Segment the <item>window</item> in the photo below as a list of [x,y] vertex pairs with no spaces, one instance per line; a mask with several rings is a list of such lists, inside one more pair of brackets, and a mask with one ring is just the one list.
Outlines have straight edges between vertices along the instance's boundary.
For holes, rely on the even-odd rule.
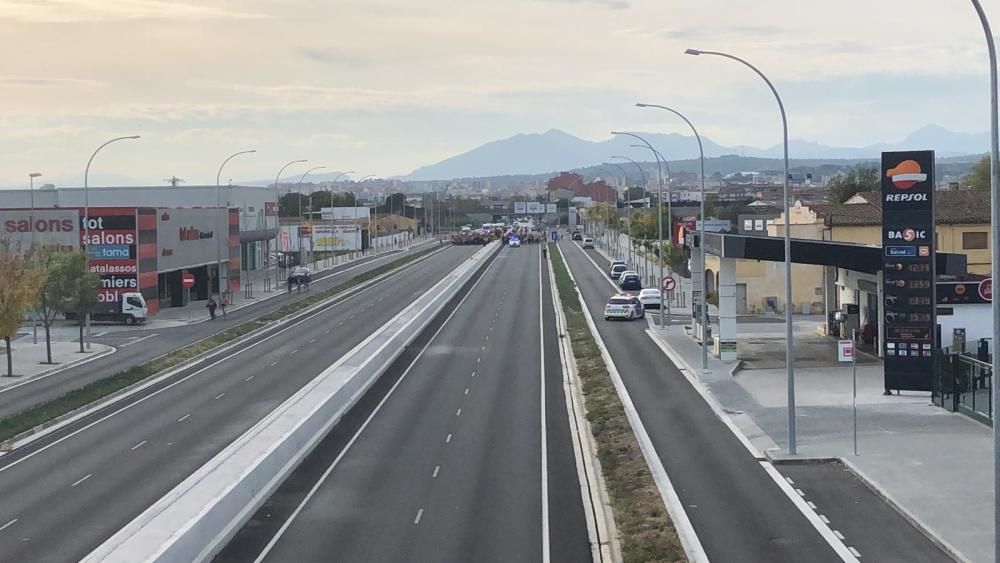
[[753,220],[751,219],[745,219],[744,222],[744,230],[750,231],[753,230]]
[[135,297],[127,297],[126,300],[129,305],[140,308],[143,307],[143,302],[137,298]]
[[962,236],[962,244],[964,250],[982,249],[984,250],[988,248],[988,232],[964,232]]

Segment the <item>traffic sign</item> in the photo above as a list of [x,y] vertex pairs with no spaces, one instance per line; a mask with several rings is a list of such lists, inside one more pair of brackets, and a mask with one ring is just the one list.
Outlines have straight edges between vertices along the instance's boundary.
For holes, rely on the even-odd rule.
[[673,291],[676,287],[676,279],[670,276],[666,276],[662,282],[662,286],[663,290],[669,292]]
[[854,342],[851,340],[838,340],[838,362],[852,362],[854,359]]
[[190,273],[184,273],[182,276],[182,285],[186,288],[190,288],[194,286],[196,282],[195,276]]
[[982,299],[986,301],[992,301],[992,278],[988,278],[981,281],[978,288],[979,294]]

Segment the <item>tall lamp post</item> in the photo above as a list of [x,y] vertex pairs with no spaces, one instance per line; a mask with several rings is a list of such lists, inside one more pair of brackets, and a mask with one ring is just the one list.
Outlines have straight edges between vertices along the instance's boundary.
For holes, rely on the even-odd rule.
[[279,192],[280,178],[283,171],[290,166],[294,164],[309,162],[306,159],[290,161],[280,168],[276,176],[275,187],[275,215],[276,219],[275,242],[273,253],[275,256],[274,260],[275,266],[275,291],[280,285],[279,274],[280,276],[278,255],[279,251],[280,223],[280,196]]
[[722,52],[687,49],[684,54],[695,55],[711,55],[718,56],[739,62],[757,74],[767,85],[776,99],[782,120],[783,132],[783,160],[784,164],[783,185],[784,215],[785,219],[784,236],[786,323],[786,356],[789,450],[789,454],[796,455],[794,367],[792,312],[792,273],[790,251],[791,229],[789,195],[789,184],[788,129],[787,118],[783,103],[774,85],[759,69],[744,59]]
[[[347,175],[355,173],[354,171],[340,172],[330,183],[330,191],[329,189],[331,210],[330,219],[330,226],[331,240],[333,236],[334,222],[334,215],[332,209],[334,207],[333,202],[333,187],[339,179]],[[330,253],[331,257],[331,266],[332,264],[333,250],[331,241],[331,247]],[[310,210],[312,206],[310,201]]]
[[[627,192],[628,220],[628,232],[629,240],[628,242],[630,258],[630,263],[635,263],[632,236],[632,210],[630,192],[630,188]],[[626,160],[634,164],[639,171],[642,181],[643,195],[645,199],[645,189],[647,184],[647,180],[644,172],[641,166],[637,162],[630,158],[622,156],[613,156],[610,158]]]
[[[996,48],[990,24],[979,0],[972,0],[985,34],[988,50],[990,73],[990,106],[991,148],[990,152],[991,174],[990,188],[991,192],[991,215],[992,251],[995,255],[1000,245],[1000,120],[1000,111],[998,111],[998,74]],[[1000,561],[1000,521],[1000,465],[1000,412],[994,407],[993,420],[994,465],[994,561]],[[1000,356],[995,348],[1000,341],[1000,306],[994,298],[992,304],[993,337],[992,374],[1000,373]],[[1000,404],[1000,383],[994,374],[992,389],[993,406]],[[1000,277],[1000,260],[992,260],[991,275],[994,282]]]
[[[29,183],[30,205],[29,221],[31,225],[30,244],[30,249],[34,251],[35,241],[34,233],[36,229],[34,219],[35,206],[33,192],[33,187],[34,179],[41,176],[43,174],[37,172],[29,173]],[[37,344],[37,314],[32,311],[33,329],[33,344]]]
[[[220,233],[216,236],[217,256],[217,265],[216,276],[218,283],[218,288],[220,299],[224,292],[228,291],[229,267],[227,263],[225,285],[222,276],[221,246],[223,236],[227,239],[228,245],[229,220],[228,209],[229,206],[227,201],[226,209],[223,215],[223,228],[219,229]],[[221,177],[223,169],[229,161],[238,156],[255,153],[255,148],[234,153],[225,159],[220,166],[217,175],[217,208],[222,208],[221,193]]]
[[[673,113],[685,121],[695,135],[699,148],[700,170],[700,213],[701,223],[699,231],[702,269],[701,276],[701,283],[704,284],[704,266],[705,262],[704,245],[704,228],[706,223],[705,210],[705,164],[703,147],[701,139],[697,130],[689,120],[679,112],[667,106],[641,103],[636,103],[637,107],[644,108],[650,107],[665,110]],[[702,343],[702,358],[703,370],[708,368],[707,333],[703,328]],[[707,305],[704,305],[702,313],[702,327],[708,326],[708,316]],[[703,288],[703,302],[705,296]]]
[[[310,243],[310,248],[308,253],[303,244],[301,232],[305,221],[302,211],[302,196],[301,189],[303,181],[307,175],[316,170],[327,168],[321,165],[313,167],[304,172],[297,183],[298,203],[300,219],[299,241],[300,251],[300,260],[303,265],[307,265],[311,260],[312,233],[310,228],[310,233],[309,237]],[[309,202],[309,213],[311,219],[312,211],[312,201],[310,193]]]
[[[84,180],[84,218],[83,243],[85,252],[89,264],[89,256],[87,248],[89,237],[89,169],[94,159],[103,148],[113,143],[124,140],[136,140],[141,139],[139,135],[112,138],[101,145],[93,153],[86,164]],[[91,313],[88,313],[85,317],[86,348],[91,350]]]
[[[628,179],[628,175],[623,166],[617,163],[609,163],[621,171],[626,190],[626,194],[627,196],[628,185],[627,187]],[[620,244],[620,237],[616,237],[616,243],[617,251],[620,257],[621,253]],[[626,206],[630,209],[630,206]]]

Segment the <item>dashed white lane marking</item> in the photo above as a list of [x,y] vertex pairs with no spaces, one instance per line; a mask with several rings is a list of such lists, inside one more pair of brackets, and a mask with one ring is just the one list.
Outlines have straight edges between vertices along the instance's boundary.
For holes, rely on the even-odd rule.
[[470,390],[469,388],[465,388],[464,395],[468,395]]
[[254,377],[255,376],[251,375],[244,379],[248,382],[251,381]]
[[445,441],[446,443],[450,443],[450,442],[452,438],[452,434],[448,434]]
[[357,314],[354,314],[353,316],[352,314],[350,318],[352,319],[356,318]]
[[0,526],[0,531],[2,531],[6,529],[11,526],[19,520],[16,518],[13,519],[2,526]]
[[471,373],[471,377],[475,377],[476,375],[476,371],[472,371]]
[[440,470],[440,466],[438,465],[437,467],[436,465],[432,475],[432,478],[437,478],[438,475]]
[[145,445],[148,442],[145,440],[143,440],[131,448],[133,451]]
[[817,510],[817,506],[811,501],[807,501],[807,505],[812,509],[815,510]]
[[794,485],[794,483],[793,479],[789,477],[785,477],[786,480],[789,484]]
[[822,514],[819,515],[820,518],[824,523],[829,525],[830,523],[829,519],[824,515]]
[[328,334],[332,331],[329,329],[328,329],[324,331],[326,332],[324,333]]
[[316,339],[312,339],[311,338],[310,343],[315,343],[316,341]]
[[225,393],[221,393],[215,397],[215,400],[218,400],[225,396]]
[[421,508],[417,511],[414,521],[414,525],[419,524],[420,520],[425,509]]
[[861,557],[861,553],[855,548],[851,546],[848,546],[849,551],[856,557],[860,559]]
[[833,530],[834,535],[838,537],[838,539],[844,540],[845,538],[843,534],[838,530]]
[[87,475],[81,478],[72,484],[71,487],[74,487],[80,484],[89,479],[92,475],[93,474],[87,474]]
[[801,489],[797,488],[795,490],[800,496],[804,498],[806,496],[804,492]]
[[489,335],[488,335],[484,338],[487,340],[489,339]]
[[289,355],[293,355],[297,353],[300,350],[296,349],[293,349],[295,350],[291,351]]
[[481,348],[481,350],[485,350],[486,348],[486,347],[484,344]]
[[270,367],[274,367],[278,362],[275,361],[270,364]]
[[477,358],[477,363],[481,363],[481,358]]
[[460,416],[462,412],[462,410],[460,407],[456,412],[456,416]]
[[177,422],[182,422],[190,417],[192,415],[189,413],[185,415],[177,420]]

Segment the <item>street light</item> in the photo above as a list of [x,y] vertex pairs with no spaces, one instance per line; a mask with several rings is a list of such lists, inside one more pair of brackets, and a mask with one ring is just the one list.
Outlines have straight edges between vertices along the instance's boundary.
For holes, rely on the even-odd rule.
[[[112,138],[101,145],[92,153],[85,168],[84,185],[84,194],[85,198],[84,207],[84,223],[83,244],[88,263],[89,263],[89,255],[87,252],[89,229],[89,169],[96,155],[105,147],[115,142],[126,140],[136,140],[141,139],[139,135]],[[85,317],[86,347],[89,351],[91,347],[91,313],[87,313]]]
[[[623,184],[626,189],[626,196],[627,198],[628,182],[628,175],[623,166],[617,163],[609,163],[617,168],[621,171],[623,179]],[[621,257],[620,237],[617,232],[616,237],[616,246],[617,252],[618,257]],[[617,213],[617,203],[616,205],[616,215]],[[630,209],[630,205],[626,207]],[[619,229],[620,231],[620,225],[618,225]],[[618,217],[620,220],[620,215]]]
[[[330,183],[330,187],[329,191],[330,197],[330,206],[331,210],[330,217],[330,228],[331,238],[332,240],[335,218],[334,220],[333,206],[333,187],[340,178],[347,175],[355,173],[354,171],[340,172]],[[333,250],[331,241],[331,248],[330,252],[331,260],[331,265],[332,267]],[[310,209],[311,211],[312,203],[310,199]],[[320,218],[322,220],[322,214]]]
[[[222,238],[226,237],[228,246],[228,239],[229,217],[228,212],[229,204],[227,200],[227,204],[224,216],[223,227],[216,237],[217,255],[217,267],[216,276],[218,283],[218,288],[220,299],[221,300],[224,291],[228,290],[228,263],[226,270],[226,280],[224,285],[222,277],[221,246]],[[221,195],[221,175],[224,168],[229,161],[238,156],[242,155],[256,153],[255,148],[234,153],[225,159],[220,166],[217,175],[217,208],[222,208]]]
[[[991,168],[991,217],[992,251],[994,255],[1000,247],[1000,111],[998,111],[998,75],[996,49],[990,24],[979,0],[972,0],[985,33],[988,50],[990,71],[990,104],[991,144],[990,158]],[[1000,538],[1000,460],[1000,412],[994,407],[993,420],[994,464],[994,530],[995,538]],[[993,335],[992,374],[1000,373],[1000,358],[995,348],[1000,341],[1000,306],[995,298],[992,302]],[[994,375],[992,389],[993,406],[1000,404],[1000,383]],[[1000,260],[992,260],[991,275],[994,281],[1000,278]],[[994,540],[994,561],[1000,561],[1000,541]]]
[[648,148],[653,153],[657,163],[658,179],[658,204],[657,208],[658,226],[658,253],[660,289],[660,325],[665,327],[664,320],[664,303],[662,285],[662,281],[664,278],[662,254],[663,250],[662,209],[663,189],[663,175],[660,163],[660,156],[650,143],[640,136],[633,133],[625,132],[612,131],[612,135],[625,135],[636,139],[643,143],[643,145],[630,145],[634,147]]
[[[33,184],[35,178],[42,176],[42,174],[37,172],[29,173],[29,183],[30,205],[29,221],[31,226],[30,235],[30,250],[34,251],[35,239],[34,233],[36,229],[33,215],[35,210],[33,191]],[[33,326],[33,344],[37,344],[37,315],[34,311],[32,314]]]
[[[699,134],[697,130],[687,118],[679,112],[671,108],[661,105],[637,103],[636,106],[642,108],[656,108],[665,110],[673,113],[686,122],[693,132],[697,141],[699,149],[700,169],[700,181],[701,185],[700,194],[700,215],[701,223],[699,231],[699,236],[701,241],[701,257],[702,269],[700,275],[702,284],[704,284],[704,267],[705,263],[704,246],[704,230],[706,222],[705,211],[705,179],[704,154],[702,142]],[[708,365],[707,361],[708,357],[707,346],[707,334],[703,328],[702,351],[703,369],[707,369]],[[703,307],[702,322],[703,327],[708,326],[708,316],[707,305]],[[704,299],[704,287],[703,289],[703,301]]]
[[[684,54],[695,55],[713,55],[733,60],[742,64],[758,75],[767,85],[776,99],[782,120],[783,132],[783,160],[784,164],[783,185],[784,215],[785,219],[784,236],[785,286],[786,310],[786,356],[789,450],[789,454],[796,455],[795,406],[794,379],[794,363],[792,313],[792,283],[790,231],[791,227],[789,197],[789,182],[788,131],[787,118],[783,103],[774,85],[759,69],[743,59],[726,53],[693,49],[687,49]],[[994,229],[994,237],[998,237],[998,233]],[[995,168],[993,174],[995,179],[996,172]],[[997,124],[993,123],[994,131]],[[702,240],[703,247],[706,241]]]
[[[634,253],[632,237],[632,231],[631,227],[633,218],[630,193],[630,189],[626,191],[627,199],[626,203],[629,210],[628,213],[629,244],[630,262],[634,263]],[[645,189],[647,185],[647,180],[644,172],[641,166],[637,162],[630,158],[622,156],[612,156],[611,158],[626,160],[634,164],[639,171],[642,181],[643,190],[642,194],[645,200]]]
[[290,161],[280,168],[276,176],[275,187],[275,215],[276,219],[275,242],[273,251],[275,267],[275,291],[280,286],[279,273],[278,249],[279,245],[278,238],[280,235],[280,197],[279,193],[280,177],[283,171],[293,164],[309,162],[306,159]]
[[[302,199],[301,187],[305,177],[313,171],[326,168],[326,166],[315,166],[303,173],[297,185],[299,215],[300,215],[299,243],[300,249],[300,261],[303,265],[307,265],[311,260],[306,259],[311,257],[311,245],[310,243],[309,255],[307,255],[306,250],[302,242],[302,237],[301,232],[304,225],[304,217],[302,211]],[[310,217],[312,213],[312,201],[310,193],[309,204]],[[311,229],[309,238],[311,243],[312,239]]]

